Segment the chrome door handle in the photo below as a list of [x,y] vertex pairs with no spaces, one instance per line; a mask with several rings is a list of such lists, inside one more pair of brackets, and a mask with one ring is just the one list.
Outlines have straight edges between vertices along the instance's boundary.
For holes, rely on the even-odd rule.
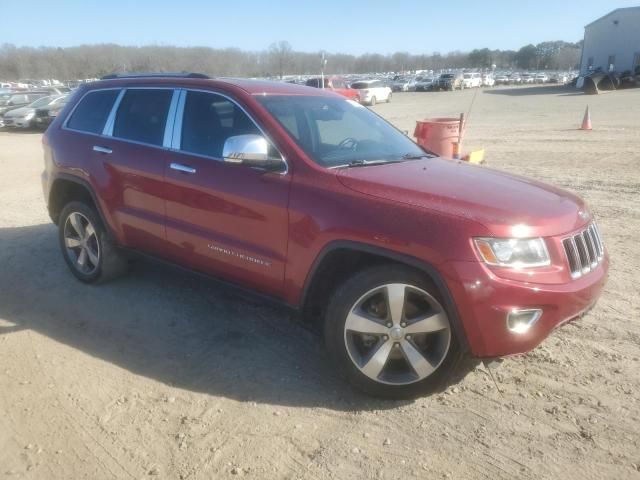
[[112,149],[110,148],[99,146],[93,146],[93,151],[100,153],[106,154],[110,154],[112,153]]
[[179,171],[185,173],[193,174],[196,173],[196,169],[183,164],[175,163],[171,163],[170,166],[171,169]]

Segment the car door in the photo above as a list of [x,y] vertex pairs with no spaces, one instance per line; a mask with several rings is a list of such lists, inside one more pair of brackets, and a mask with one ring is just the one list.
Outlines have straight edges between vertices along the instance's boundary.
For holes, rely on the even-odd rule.
[[290,175],[285,172],[267,172],[241,165],[228,164],[222,160],[222,151],[226,138],[246,134],[263,134],[256,124],[236,101],[222,94],[206,91],[182,90],[173,135],[173,150],[165,165],[166,193],[166,237],[182,263],[192,267],[259,290],[267,294],[280,295],[283,283],[288,233],[288,202]]
[[105,126],[105,135],[94,141],[94,154],[105,170],[107,186],[104,194],[109,196],[108,202],[112,209],[112,216],[122,237],[122,242],[128,247],[166,257],[167,247],[164,223],[164,173],[169,139],[165,140],[165,130],[172,105],[177,105],[177,90],[170,88],[155,88],[127,88],[122,90]]

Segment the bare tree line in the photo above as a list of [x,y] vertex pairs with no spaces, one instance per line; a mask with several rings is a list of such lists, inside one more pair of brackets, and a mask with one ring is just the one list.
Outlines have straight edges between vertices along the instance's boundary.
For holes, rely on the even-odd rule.
[[[206,47],[147,46],[137,47],[112,44],[83,45],[65,48],[53,47],[20,47],[10,44],[0,45],[0,79],[8,80],[52,78],[64,80],[98,77],[115,72],[186,71],[195,71],[217,76],[273,77],[287,75],[320,73],[321,53],[296,52],[287,41],[272,44],[267,50],[255,52],[233,48],[217,49]],[[398,52],[387,55],[368,53],[360,55],[340,54],[328,54],[327,72],[336,74],[420,70],[469,67],[488,68],[495,64],[498,68],[541,68],[558,69],[573,68],[579,60],[581,45],[563,42],[544,42],[536,46],[530,44],[517,51],[484,49],[467,52],[454,51],[444,54],[436,53],[415,55],[404,52]]]

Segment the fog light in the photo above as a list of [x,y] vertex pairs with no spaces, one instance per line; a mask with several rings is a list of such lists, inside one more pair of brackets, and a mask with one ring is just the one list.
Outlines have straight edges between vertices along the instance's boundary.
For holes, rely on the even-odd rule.
[[513,309],[507,316],[507,326],[509,330],[515,333],[520,334],[526,333],[539,319],[542,315],[542,309]]

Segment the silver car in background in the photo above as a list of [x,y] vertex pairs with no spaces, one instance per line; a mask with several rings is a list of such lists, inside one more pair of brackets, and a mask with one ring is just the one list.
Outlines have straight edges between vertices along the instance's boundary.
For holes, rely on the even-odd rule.
[[67,95],[56,95],[54,96],[48,96],[40,98],[25,106],[11,110],[4,114],[3,119],[4,126],[10,128],[24,128],[26,129],[35,127],[34,119],[36,115],[36,110],[43,107],[52,106],[63,102]]

